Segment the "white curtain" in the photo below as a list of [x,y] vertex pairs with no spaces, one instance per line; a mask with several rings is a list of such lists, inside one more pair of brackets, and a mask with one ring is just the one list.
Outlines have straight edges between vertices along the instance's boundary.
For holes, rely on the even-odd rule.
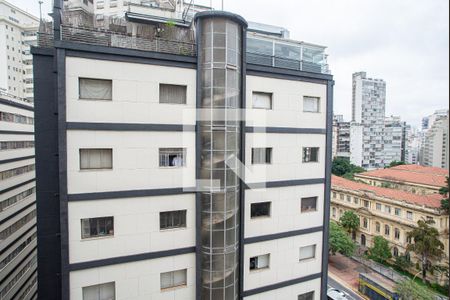
[[272,109],[272,95],[268,93],[253,93],[253,108],[268,109]]
[[308,246],[302,247],[300,249],[300,255],[299,259],[301,260],[305,259],[314,258],[315,256],[316,245],[310,245],[312,246]]
[[258,269],[270,267],[269,266],[270,255],[268,254],[264,255],[258,256],[257,267]]
[[173,272],[167,272],[165,273],[161,273],[160,277],[161,283],[160,282],[161,289],[169,288],[173,286],[173,275],[172,277]]
[[160,103],[181,104],[186,104],[186,93],[187,89],[186,86],[175,85],[161,84],[160,87]]
[[80,99],[108,100],[112,100],[112,80],[91,79],[81,78],[79,80],[79,94]]
[[319,112],[319,98],[313,97],[304,97],[303,106],[303,111],[306,112]]
[[80,169],[112,169],[112,149],[80,149]]
[[187,270],[185,269],[183,270],[174,271],[173,274],[174,279],[173,281],[175,286],[185,285],[187,282],[186,275],[187,277]]
[[114,300],[115,298],[115,285],[114,281],[109,283],[101,284],[82,288],[83,296],[83,300]]
[[185,269],[184,270],[180,270],[169,272],[163,273],[162,272],[160,276],[161,284],[160,282],[161,289],[169,288],[177,286],[184,285],[187,283],[187,270]]

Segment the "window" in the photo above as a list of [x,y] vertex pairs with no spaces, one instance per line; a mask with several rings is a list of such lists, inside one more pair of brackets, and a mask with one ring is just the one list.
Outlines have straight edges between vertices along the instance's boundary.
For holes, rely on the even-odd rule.
[[0,201],[0,212],[9,208],[13,205],[22,200],[35,193],[35,187],[33,187],[13,196],[6,199],[2,201]]
[[407,215],[406,213],[407,217],[408,220],[413,220],[413,213],[411,211],[407,211]]
[[367,218],[363,218],[363,228],[368,229],[368,219]]
[[335,217],[336,217],[336,209],[334,206],[332,209],[332,216]]
[[311,245],[309,246],[305,246],[300,248],[299,253],[299,261],[315,258],[316,246],[317,245]]
[[332,195],[333,198],[335,199],[337,196],[336,192],[333,192]]
[[364,207],[370,209],[370,202],[366,200],[364,200]]
[[112,80],[97,79],[79,78],[79,98],[89,100],[112,100]]
[[385,234],[387,236],[391,235],[390,234],[390,226],[389,225],[385,225],[384,235]]
[[377,210],[381,211],[382,207],[383,206],[379,203],[376,203],[376,210]]
[[394,247],[393,250],[393,255],[394,257],[398,257],[399,255],[399,251],[397,247]]
[[315,112],[315,113],[319,112],[320,108],[320,98],[316,97],[312,97],[306,96],[303,99],[303,111],[306,112]]
[[1,242],[6,239],[14,233],[20,229],[26,224],[32,220],[36,217],[36,210],[34,210],[29,213],[14,223],[7,227],[1,231],[0,232],[0,242]]
[[114,219],[111,215],[110,217],[103,217],[93,218],[81,219],[82,239],[93,238],[97,237],[112,236],[114,235]]
[[187,269],[182,269],[184,270],[180,270],[162,273],[160,275],[160,285],[161,289],[166,289],[170,288],[183,286],[187,285]]
[[107,283],[95,285],[84,287],[82,288],[83,300],[114,300],[115,298],[115,282],[110,282],[108,283]]
[[262,269],[269,268],[270,258],[270,254],[264,254],[266,255],[262,255],[250,258],[250,270],[257,270]]
[[303,162],[307,163],[308,162],[318,162],[319,158],[319,148],[317,147],[304,147],[303,150]]
[[160,148],[159,151],[159,166],[162,167],[182,167],[186,166],[186,149],[184,148]]
[[381,232],[381,226],[379,222],[376,222],[376,232],[379,233]]
[[35,170],[35,165],[33,164],[31,165],[29,165],[16,168],[7,170],[0,172],[0,180],[4,180],[9,178],[21,175]]
[[80,170],[105,169],[112,169],[112,159],[113,161],[112,153],[112,149],[80,149]]
[[270,217],[271,211],[271,202],[263,202],[259,203],[252,203],[251,206],[251,218],[264,217]]
[[272,94],[270,93],[257,92],[253,92],[253,108],[256,109],[264,109],[271,110],[272,108]]
[[314,291],[310,291],[312,292],[307,292],[309,293],[302,294],[298,296],[298,300],[314,300]]
[[359,204],[359,198],[355,197],[354,198],[354,202],[355,204]]
[[391,214],[391,207],[386,205],[385,206],[385,213]]
[[317,197],[309,197],[305,198],[302,198],[301,201],[301,211],[302,213],[309,212],[317,211]]
[[395,208],[395,215],[397,216],[401,216],[401,209],[399,208]]
[[347,202],[351,203],[351,196],[347,196],[347,198],[346,196]]
[[340,196],[339,194],[340,200],[344,200],[344,194],[340,194]]
[[252,164],[271,164],[272,148],[252,148]]
[[36,231],[34,234],[30,236],[13,250],[12,252],[7,255],[4,259],[0,261],[0,271],[10,263],[18,255],[31,243],[35,240],[36,240],[37,235]]
[[176,211],[160,212],[160,229],[163,230],[181,228],[186,228],[186,218],[187,210],[180,210]]
[[160,103],[173,104],[186,104],[187,98],[187,87],[185,86],[180,85],[160,84],[160,88],[159,101]]
[[394,236],[396,240],[400,240],[400,230],[397,228],[395,228],[394,231]]

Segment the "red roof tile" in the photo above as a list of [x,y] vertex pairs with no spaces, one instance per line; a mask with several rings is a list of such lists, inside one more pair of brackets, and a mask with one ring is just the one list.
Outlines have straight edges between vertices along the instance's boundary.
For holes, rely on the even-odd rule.
[[448,170],[435,167],[427,167],[416,165],[403,165],[391,168],[383,169],[379,169],[358,174],[359,175],[383,179],[427,185],[437,187],[442,187],[446,185],[446,176],[449,176],[449,172]]
[[360,191],[366,191],[374,193],[376,196],[388,198],[394,200],[400,201],[404,201],[412,204],[423,205],[432,208],[439,208],[441,205],[441,199],[443,199],[443,196],[439,194],[422,195],[414,194],[399,190],[387,188],[377,187],[362,183],[349,180],[333,175],[332,178],[332,186],[338,187],[351,190]]

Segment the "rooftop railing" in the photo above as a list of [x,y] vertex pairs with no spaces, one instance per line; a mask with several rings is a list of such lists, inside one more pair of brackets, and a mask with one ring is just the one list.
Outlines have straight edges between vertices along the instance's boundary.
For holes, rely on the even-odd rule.
[[7,93],[6,91],[0,90],[0,98],[12,102],[28,105],[32,107],[33,105],[33,101],[29,100],[30,99],[23,98]]

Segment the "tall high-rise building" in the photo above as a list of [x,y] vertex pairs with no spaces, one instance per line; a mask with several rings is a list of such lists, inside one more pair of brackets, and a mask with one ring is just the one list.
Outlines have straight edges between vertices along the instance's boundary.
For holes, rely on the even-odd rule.
[[408,139],[410,135],[411,126],[407,124],[398,116],[385,117],[383,141],[384,145],[384,153],[383,158],[385,165],[389,165],[391,162],[396,161],[406,162],[407,157],[409,154],[409,149],[410,145]]
[[29,101],[33,101],[33,69],[32,56],[30,52],[30,46],[35,45],[37,39],[36,35],[38,30],[39,23],[39,19],[19,8],[3,0],[0,0],[0,91],[11,95],[15,97],[23,98]]
[[0,299],[37,299],[37,250],[35,172],[34,145],[34,127],[33,104],[0,91]]
[[447,109],[445,116],[442,111],[438,111],[430,117],[429,127],[424,134],[422,142],[422,147],[420,151],[420,164],[426,166],[430,166],[449,169],[449,113]]
[[333,157],[337,157],[346,158],[350,159],[351,154],[350,149],[350,140],[351,122],[345,122],[342,115],[335,115],[333,122]]
[[352,122],[361,125],[362,133],[358,134],[358,138],[362,138],[362,141],[355,141],[355,145],[362,145],[362,150],[354,149],[359,152],[355,157],[362,160],[353,162],[367,169],[381,168],[385,166],[384,155],[384,150],[383,135],[385,116],[386,88],[385,80],[368,78],[366,72],[353,73],[352,115]]
[[329,212],[333,80],[326,63],[325,47],[285,39],[278,27],[268,27],[267,31],[251,31],[242,17],[228,12],[209,11],[196,14],[192,21],[152,15],[153,7],[142,8],[140,15],[126,12],[126,20],[108,20],[107,31],[94,28],[95,14],[86,10],[59,11],[64,1],[55,1],[53,43],[46,42],[33,50],[36,73],[36,125],[38,222],[46,226],[38,226],[39,295],[43,299],[99,299],[98,295],[111,299],[234,299],[277,298],[325,299],[327,287],[328,228]]

